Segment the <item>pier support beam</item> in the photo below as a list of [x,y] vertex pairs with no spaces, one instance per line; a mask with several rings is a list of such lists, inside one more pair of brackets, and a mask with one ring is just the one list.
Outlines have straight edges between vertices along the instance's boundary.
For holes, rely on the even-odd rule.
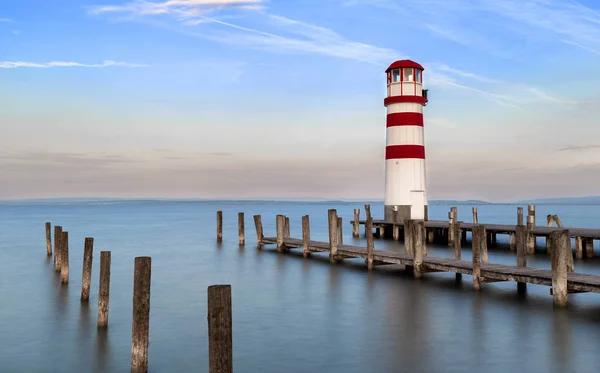
[[424,221],[412,221],[411,228],[412,241],[414,250],[414,266],[413,271],[415,279],[420,279],[423,274],[423,258],[426,254],[425,255],[424,225]]
[[304,215],[302,218],[302,226],[303,248],[303,257],[305,258],[309,256],[310,252],[309,252],[310,230],[310,226],[309,215]]
[[480,270],[481,262],[481,251],[482,243],[485,242],[485,236],[483,230],[483,226],[477,224],[472,227],[472,272],[473,284],[474,290],[479,291],[481,286],[481,268]]
[[244,213],[239,211],[238,216],[238,235],[239,245],[241,246],[245,245],[245,222]]
[[337,211],[334,209],[329,209],[328,212],[329,237],[330,261],[332,263],[337,263],[337,257],[338,237],[339,237],[337,225],[338,220],[337,217]]
[[359,226],[360,214],[360,210],[359,208],[355,208],[354,211],[353,229],[352,236],[355,237],[359,237]]
[[277,247],[277,251],[282,253],[285,249],[284,239],[285,235],[285,217],[282,215],[277,215],[276,218],[276,227]]
[[46,222],[45,225],[46,240],[46,244],[47,256],[52,256],[52,247],[51,228],[51,222]]
[[[516,246],[517,254],[517,267],[526,267],[527,265],[526,261],[527,247],[527,236],[526,227],[523,225],[517,225],[515,229],[516,230],[515,235]],[[518,282],[517,287],[518,291],[523,292],[526,288],[526,283],[522,283]]]
[[559,231],[554,231],[551,233],[552,247],[553,247],[551,260],[552,264],[552,292],[554,305],[558,307],[567,307],[567,301],[568,290],[567,285],[567,272],[568,255],[569,248],[568,242],[570,238],[568,230],[563,230]]
[[220,211],[217,211],[217,228],[216,226],[217,231],[216,236],[217,234],[217,242],[222,242],[223,234],[223,225],[222,227],[223,222],[223,218],[222,211],[218,210]]
[[257,247],[260,249],[262,246],[262,241],[264,237],[261,215],[254,215],[253,217],[255,225],[257,240]]
[[366,241],[367,239],[367,261],[366,259],[368,269],[371,270],[374,268],[374,245],[372,225],[373,225],[372,217],[368,217],[366,222],[365,224],[367,228],[366,232],[367,234]]

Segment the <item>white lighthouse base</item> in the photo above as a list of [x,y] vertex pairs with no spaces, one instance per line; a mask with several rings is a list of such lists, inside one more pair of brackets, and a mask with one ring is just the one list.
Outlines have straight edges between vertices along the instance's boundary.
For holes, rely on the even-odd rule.
[[[384,220],[392,222],[402,222],[412,219],[412,213],[411,215],[412,206],[408,205],[384,205]],[[428,206],[424,205],[423,217],[426,222],[428,219]],[[394,212],[397,211],[397,213]],[[414,218],[417,219],[417,217]]]

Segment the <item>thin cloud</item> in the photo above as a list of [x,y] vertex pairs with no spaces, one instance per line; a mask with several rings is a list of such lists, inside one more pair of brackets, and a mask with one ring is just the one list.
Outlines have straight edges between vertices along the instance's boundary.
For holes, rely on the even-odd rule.
[[69,67],[94,68],[120,67],[137,68],[148,67],[148,65],[111,61],[105,61],[99,64],[88,64],[76,62],[64,61],[55,61],[42,63],[17,61],[0,61],[0,68],[6,69],[19,68],[46,68]]
[[600,149],[600,145],[584,145],[580,146],[569,146],[559,149],[559,151],[584,151],[591,150]]

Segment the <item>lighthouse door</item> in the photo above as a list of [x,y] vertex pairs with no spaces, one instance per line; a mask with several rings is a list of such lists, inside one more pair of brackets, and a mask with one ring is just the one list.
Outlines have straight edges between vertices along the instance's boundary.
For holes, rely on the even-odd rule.
[[411,190],[410,194],[411,206],[411,219],[416,220],[425,220],[425,191],[421,190]]

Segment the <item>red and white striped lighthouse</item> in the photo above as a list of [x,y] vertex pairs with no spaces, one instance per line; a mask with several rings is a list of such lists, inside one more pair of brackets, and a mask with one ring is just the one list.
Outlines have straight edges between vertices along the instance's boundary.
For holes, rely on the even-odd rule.
[[407,219],[420,219],[427,220],[426,176],[423,107],[427,104],[427,90],[422,88],[423,66],[411,60],[399,60],[391,64],[386,70],[387,78],[387,96],[383,102],[387,109],[386,128],[385,179],[385,220],[392,221],[396,215],[396,221],[403,221]]

